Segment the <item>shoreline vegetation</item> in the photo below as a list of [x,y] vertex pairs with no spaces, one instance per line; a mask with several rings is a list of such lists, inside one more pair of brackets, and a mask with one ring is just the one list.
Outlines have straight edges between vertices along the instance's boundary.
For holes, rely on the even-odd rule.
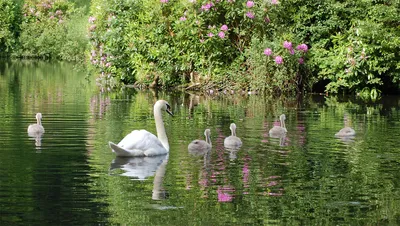
[[249,0],[117,0],[113,1],[101,0],[72,1],[64,0],[0,0],[0,57],[13,58],[52,59],[84,63],[96,77],[96,84],[103,90],[113,90],[123,86],[140,88],[173,87],[190,90],[230,92],[263,93],[274,95],[294,95],[305,92],[356,94],[364,99],[377,99],[383,94],[400,94],[400,2],[395,0],[379,1],[368,0],[359,2],[330,0],[321,2],[312,2],[304,0],[267,0],[263,1]]

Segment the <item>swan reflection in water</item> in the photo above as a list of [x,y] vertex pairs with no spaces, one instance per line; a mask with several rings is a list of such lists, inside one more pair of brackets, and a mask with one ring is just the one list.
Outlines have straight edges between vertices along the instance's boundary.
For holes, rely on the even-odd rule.
[[42,142],[41,144],[42,136],[44,134],[32,134],[28,133],[28,135],[30,138],[28,139],[36,141],[35,142],[35,147],[37,151],[36,151],[37,153],[41,152],[41,148]]
[[160,155],[151,157],[116,157],[112,162],[110,168],[110,175],[114,171],[120,169],[125,172],[119,175],[130,177],[133,180],[145,180],[149,177],[154,176],[153,182],[152,199],[155,200],[162,200],[167,198],[167,192],[163,189],[162,184],[165,173],[169,155],[168,154],[164,155]]

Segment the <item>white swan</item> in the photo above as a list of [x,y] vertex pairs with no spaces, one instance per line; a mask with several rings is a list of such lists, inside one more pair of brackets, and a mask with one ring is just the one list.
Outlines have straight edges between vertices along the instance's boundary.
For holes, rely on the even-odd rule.
[[151,133],[145,130],[135,130],[126,136],[117,144],[110,141],[109,144],[110,148],[116,153],[116,155],[121,157],[152,156],[165,154],[169,152],[169,145],[162,117],[162,111],[166,111],[168,114],[173,115],[171,111],[170,105],[164,100],[158,100],[154,106],[154,115],[157,133],[157,137]]
[[33,137],[37,137],[38,135],[42,135],[45,131],[43,126],[41,124],[42,114],[37,112],[36,117],[37,122],[38,123],[29,125],[27,131],[29,135]]
[[224,147],[226,148],[237,149],[242,146],[242,142],[240,138],[236,136],[236,125],[235,123],[231,123],[230,125],[231,135],[225,138],[224,141]]
[[188,146],[188,150],[191,154],[196,155],[202,155],[206,153],[210,150],[211,150],[212,145],[210,137],[211,136],[211,132],[210,129],[206,129],[204,133],[205,137],[206,140],[193,140]]
[[279,138],[283,136],[287,133],[287,130],[285,126],[285,121],[286,117],[285,114],[281,114],[283,115],[280,115],[280,126],[274,126],[271,130],[270,128],[269,133],[270,137],[277,138]]
[[344,117],[344,128],[342,128],[339,132],[335,134],[336,137],[343,138],[347,138],[354,137],[356,134],[355,130],[349,126],[349,121],[348,116],[345,112]]
[[355,136],[356,134],[355,130],[350,127],[346,127],[342,128],[339,132],[334,135],[337,137],[346,137]]

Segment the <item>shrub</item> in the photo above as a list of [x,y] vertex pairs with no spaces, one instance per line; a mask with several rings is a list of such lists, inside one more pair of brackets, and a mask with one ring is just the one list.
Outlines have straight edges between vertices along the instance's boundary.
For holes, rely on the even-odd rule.
[[65,0],[26,0],[23,9],[23,20],[21,26],[21,33],[19,38],[20,50],[15,55],[22,57],[29,57],[49,59],[76,60],[83,60],[85,51],[87,44],[86,34],[84,28],[85,24],[78,23],[83,16],[82,9],[76,9],[73,4]]
[[11,54],[12,50],[16,44],[15,42],[16,38],[16,33],[18,30],[18,5],[12,1],[6,0],[0,0],[0,56]]
[[[191,79],[211,86],[224,87],[228,89],[237,88],[246,89],[250,88],[262,91],[274,91],[279,90],[283,92],[296,88],[295,78],[299,69],[298,58],[300,53],[296,53],[292,60],[287,59],[278,67],[274,64],[268,65],[268,75],[278,82],[267,85],[274,88],[268,89],[261,86],[274,80],[264,79],[266,73],[258,75],[257,71],[263,70],[266,57],[260,58],[262,54],[268,43],[277,43],[282,44],[283,38],[274,38],[278,34],[290,34],[289,30],[282,25],[278,14],[282,13],[276,1],[269,2],[235,1],[172,1],[164,0],[134,1],[115,1],[112,5],[104,0],[93,0],[92,5],[92,20],[89,29],[92,47],[91,62],[104,76],[105,80],[114,78],[124,82],[148,85],[160,78],[160,84],[164,86],[172,86],[187,82]],[[287,72],[292,73],[281,81],[282,75]],[[256,42],[262,42],[265,47],[256,46]],[[275,50],[284,52],[281,47]],[[251,54],[257,51],[258,57]],[[106,80],[101,84],[108,84]],[[284,84],[281,88],[275,87]]]
[[375,1],[371,0],[361,1],[335,1],[331,0],[320,2],[293,1],[293,5],[299,4],[299,8],[292,17],[294,32],[310,43],[313,50],[310,63],[314,73],[318,75],[317,79],[321,80],[325,79],[329,82],[325,91],[335,93],[342,92],[359,93],[363,90],[363,95],[371,90],[375,97],[383,87],[398,83],[400,77],[399,50],[400,33],[399,26],[400,17],[398,11],[400,7],[400,1]]

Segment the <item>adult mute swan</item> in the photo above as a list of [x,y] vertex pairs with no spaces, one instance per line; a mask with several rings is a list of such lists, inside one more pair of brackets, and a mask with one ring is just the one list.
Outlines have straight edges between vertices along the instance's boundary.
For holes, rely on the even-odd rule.
[[236,136],[236,125],[235,123],[231,123],[230,125],[231,135],[225,138],[224,141],[224,147],[227,148],[237,149],[242,146],[242,142],[240,138]]
[[287,130],[285,126],[285,121],[286,117],[285,114],[281,114],[283,115],[280,115],[280,126],[274,126],[271,130],[270,128],[269,133],[270,137],[277,138],[279,138],[283,136],[287,133]]
[[117,156],[123,157],[150,156],[160,155],[165,154],[169,152],[169,145],[162,117],[162,111],[165,111],[172,116],[171,108],[169,104],[164,100],[158,100],[154,106],[154,115],[157,133],[157,136],[145,130],[135,130],[126,136],[117,144],[110,141],[109,144],[110,148],[115,152]]
[[210,150],[212,146],[210,136],[211,136],[211,132],[210,129],[206,129],[204,133],[205,137],[206,140],[193,140],[188,146],[188,150],[191,154],[196,155],[201,155],[206,153]]
[[36,117],[37,122],[38,123],[29,125],[27,130],[28,134],[34,137],[41,135],[45,132],[44,128],[41,124],[42,114],[37,112]]

